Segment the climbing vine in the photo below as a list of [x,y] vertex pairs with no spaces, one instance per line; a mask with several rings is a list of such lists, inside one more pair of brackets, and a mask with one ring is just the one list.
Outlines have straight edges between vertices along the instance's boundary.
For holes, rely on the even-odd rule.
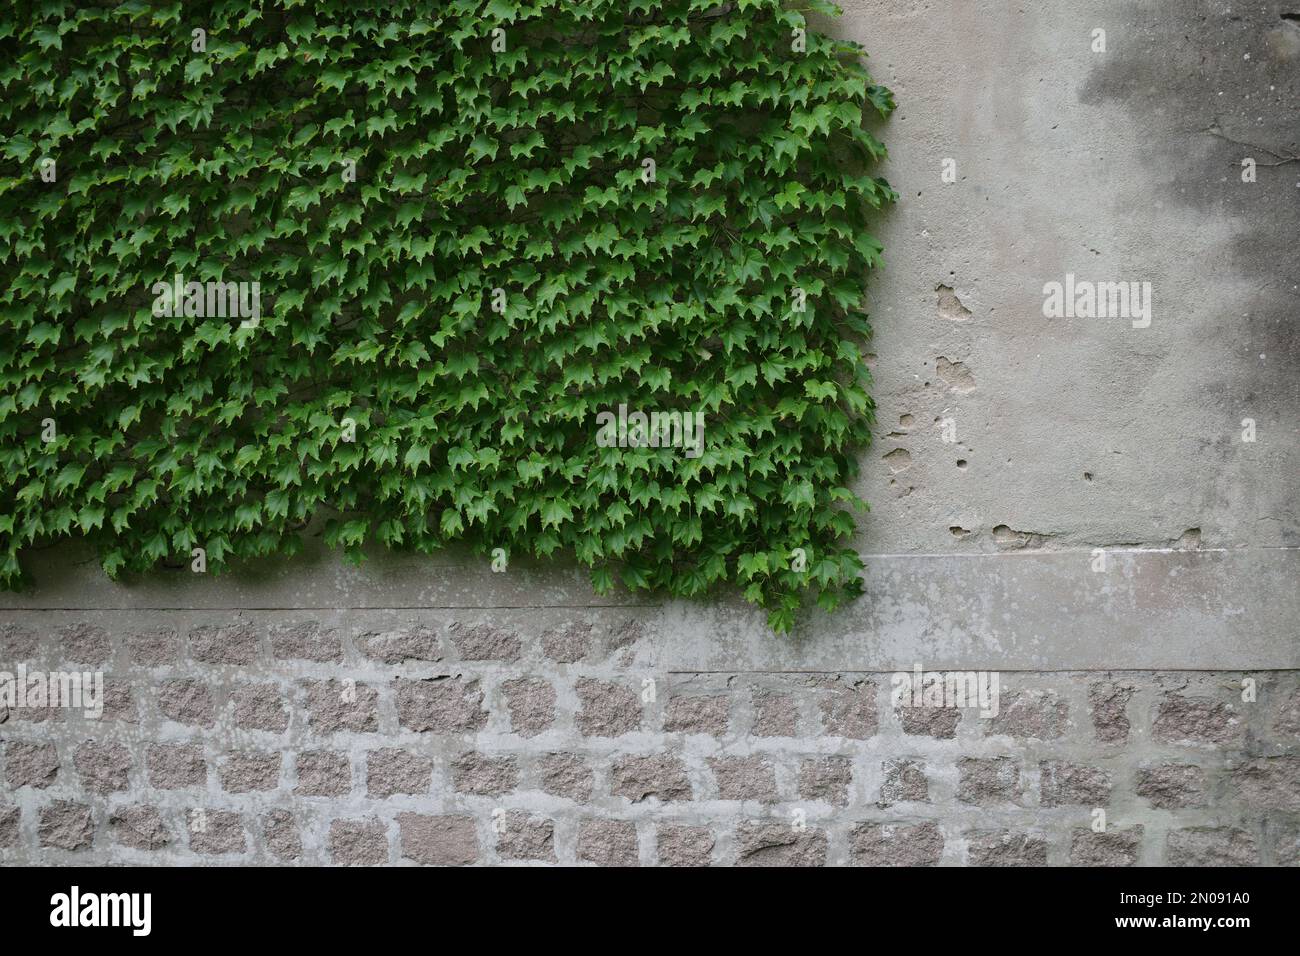
[[815,32],[804,13],[839,15],[831,3],[563,0],[100,3],[15,1],[0,14],[0,583],[21,585],[23,550],[76,535],[91,540],[110,576],[182,560],[216,571],[234,559],[296,552],[307,529],[356,558],[375,545],[429,552],[458,541],[487,556],[570,554],[590,569],[594,585],[694,596],[731,581],[783,631],[806,602],[831,608],[860,591],[861,558],[847,544],[861,503],[851,488],[873,416],[864,359],[864,280],[882,255],[867,220],[896,194],[870,168],[885,152],[865,123],[894,104],[866,72],[860,47]]

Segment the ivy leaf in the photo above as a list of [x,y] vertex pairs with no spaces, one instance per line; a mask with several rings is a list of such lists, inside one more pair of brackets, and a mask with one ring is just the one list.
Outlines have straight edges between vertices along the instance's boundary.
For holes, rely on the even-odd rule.
[[420,465],[428,465],[430,460],[431,446],[418,444],[410,447],[403,458],[403,462],[407,469],[413,472],[417,472]]
[[573,516],[573,508],[562,499],[549,499],[541,506],[541,518],[543,527],[556,526],[571,520]]

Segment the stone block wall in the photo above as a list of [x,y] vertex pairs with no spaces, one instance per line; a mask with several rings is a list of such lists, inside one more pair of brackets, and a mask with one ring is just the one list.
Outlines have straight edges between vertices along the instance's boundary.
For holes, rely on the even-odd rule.
[[549,864],[640,865],[1300,865],[1300,672],[1002,672],[997,716],[971,709],[894,706],[892,672],[680,672],[639,664],[655,641],[653,619],[614,611],[571,615],[562,623],[502,625],[481,616],[419,611],[275,612],[158,611],[146,626],[121,612],[12,612],[0,631],[0,657],[30,669],[103,671],[106,679],[103,715],[28,706],[0,712],[0,863],[436,865]]

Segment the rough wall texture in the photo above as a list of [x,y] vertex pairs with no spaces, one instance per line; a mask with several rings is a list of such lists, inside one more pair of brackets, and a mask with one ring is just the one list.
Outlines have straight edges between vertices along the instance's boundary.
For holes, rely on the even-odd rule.
[[[1300,544],[1296,476],[1300,471],[1300,272],[1300,18],[1295,0],[1117,0],[850,2],[836,28],[865,42],[875,74],[897,92],[899,111],[883,129],[891,155],[885,173],[902,197],[879,232],[888,258],[873,295],[880,436],[861,489],[874,508],[863,546],[869,551],[977,554],[1101,547],[1278,548]],[[1150,281],[1154,299],[1150,327],[1136,328],[1123,318],[1044,319],[1043,286],[1071,274],[1088,281]],[[956,183],[944,183],[940,175],[944,158],[955,160]],[[1242,419],[1256,421],[1257,441],[1242,442]],[[1256,182],[1241,181],[1245,158],[1256,160]],[[942,420],[952,420],[957,442],[942,441]],[[1093,30],[1105,30],[1105,52],[1093,52]]]
[[[950,708],[894,707],[890,675],[877,673],[678,673],[632,667],[638,645],[654,640],[632,616],[587,614],[546,630],[426,612],[369,612],[323,617],[160,612],[145,630],[65,615],[34,631],[19,623],[3,630],[5,657],[48,669],[72,663],[109,672],[106,710],[98,721],[72,711],[15,710],[3,726],[0,851],[7,862],[416,864],[589,863],[612,865],[1251,864],[1300,864],[1300,674],[1070,672],[1004,675],[997,716]],[[1242,702],[1242,680],[1256,678],[1257,700]],[[1104,833],[1092,829],[1097,808],[1107,814]]]
[[[103,669],[111,689],[105,718],[21,708],[0,717],[0,862],[609,863],[1300,864],[1300,348],[1296,238],[1300,225],[1300,12],[1291,2],[851,1],[834,31],[862,40],[902,107],[882,134],[892,150],[885,172],[904,199],[879,226],[888,262],[873,288],[879,439],[864,459],[859,492],[874,505],[858,543],[868,562],[867,596],[840,615],[814,618],[789,640],[770,637],[760,616],[733,599],[634,606],[594,596],[571,568],[513,565],[502,575],[451,554],[430,563],[382,556],[358,572],[309,549],[301,560],[218,579],[179,571],[112,586],[74,548],[33,555],[34,592],[0,597],[0,668]],[[892,707],[891,673],[922,668],[1000,671],[1001,713]],[[1043,318],[1043,286],[1070,273],[1087,280],[1152,282],[1153,321]],[[1257,160],[1256,181],[1242,182],[1242,159]],[[1106,51],[1093,52],[1093,30],[1106,30]]]

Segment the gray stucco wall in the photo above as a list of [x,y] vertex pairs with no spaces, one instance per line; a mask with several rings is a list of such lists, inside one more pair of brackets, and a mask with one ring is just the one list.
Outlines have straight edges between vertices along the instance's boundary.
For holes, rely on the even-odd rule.
[[[839,615],[814,617],[792,638],[773,638],[755,612],[729,596],[706,604],[596,598],[574,568],[513,564],[503,575],[453,553],[428,561],[380,555],[358,571],[311,547],[300,560],[220,577],[174,572],[114,585],[75,547],[32,555],[36,590],[0,597],[0,668],[102,669],[112,690],[104,718],[16,709],[0,715],[0,862],[303,862],[892,863],[1300,863],[1300,334],[1300,8],[1280,2],[932,2],[851,2],[831,30],[861,40],[901,107],[881,133],[892,153],[884,171],[903,199],[878,225],[887,260],[872,288],[878,439],[865,458],[859,492],[873,505],[857,543],[868,563],[866,597]],[[893,706],[892,672],[913,668],[999,672],[1001,715]],[[1043,317],[1044,283],[1079,280],[1151,282],[1152,321]],[[1241,180],[1245,158],[1257,161],[1255,182]]]

